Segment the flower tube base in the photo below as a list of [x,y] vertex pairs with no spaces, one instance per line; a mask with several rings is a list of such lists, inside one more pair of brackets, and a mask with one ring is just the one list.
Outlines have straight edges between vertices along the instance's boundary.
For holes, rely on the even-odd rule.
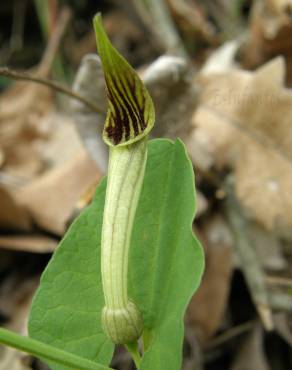
[[128,301],[128,303],[126,307],[112,309],[105,306],[102,312],[102,321],[103,329],[108,336],[114,343],[119,344],[123,344],[133,342],[139,339],[142,333],[143,329],[143,323],[142,316],[136,305],[132,301]]

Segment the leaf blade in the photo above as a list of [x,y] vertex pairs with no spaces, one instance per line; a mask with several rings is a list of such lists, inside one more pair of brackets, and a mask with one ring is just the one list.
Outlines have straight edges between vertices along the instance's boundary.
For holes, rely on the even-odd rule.
[[[180,369],[183,334],[183,315],[188,302],[199,283],[203,268],[203,254],[198,242],[194,239],[191,228],[195,208],[194,195],[193,170],[182,143],[178,141],[174,143],[163,138],[149,142],[149,151],[141,197],[135,218],[134,229],[130,250],[129,273],[130,277],[129,288],[130,297],[136,302],[142,312],[145,325],[144,337],[148,337],[149,346],[141,362],[140,370],[176,370]],[[40,288],[34,300],[30,317],[29,332],[32,337],[83,357],[107,365],[112,354],[113,346],[101,331],[100,312],[104,304],[100,274],[100,238],[106,181],[104,180],[98,187],[93,203],[83,212],[70,228],[43,275]],[[76,244],[84,234],[83,241],[86,245],[81,253],[74,253]],[[55,277],[62,273],[65,265],[70,272],[63,275],[65,279],[58,280],[58,284],[54,284]],[[66,330],[62,329],[64,321],[69,314],[77,319],[68,321]],[[86,276],[95,270],[89,290]],[[78,311],[86,303],[86,315],[78,315]],[[55,309],[48,313],[57,303],[64,311],[60,313]],[[83,299],[78,298],[74,292],[79,290],[83,292]],[[65,368],[51,364],[53,370],[65,370]],[[179,169],[179,180],[173,180]],[[157,272],[152,266],[157,266]]]
[[[152,337],[152,342],[143,357],[140,369],[147,370],[160,369],[177,370],[181,368],[183,333],[183,317],[187,304],[199,284],[204,266],[202,249],[192,233],[192,223],[195,212],[195,195],[193,170],[182,143],[178,140],[174,143],[164,140],[155,140],[149,144],[149,156],[152,160],[147,163],[145,180],[134,226],[134,232],[132,238],[130,264],[131,287],[130,291],[131,297],[142,311],[144,322],[148,336]],[[152,194],[152,200],[146,194]]]
[[[101,284],[100,261],[100,240],[106,181],[103,181],[98,187],[95,200],[78,218],[69,229],[53,256],[42,276],[40,286],[33,300],[29,322],[29,333],[31,337],[91,360],[95,360],[107,366],[112,356],[113,345],[101,330],[101,312],[104,302]],[[55,364],[51,364],[52,369],[57,370],[66,369]]]

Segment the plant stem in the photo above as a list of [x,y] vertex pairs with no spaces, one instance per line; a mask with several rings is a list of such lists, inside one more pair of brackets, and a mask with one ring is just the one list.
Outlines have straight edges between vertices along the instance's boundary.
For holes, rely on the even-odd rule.
[[152,339],[152,335],[151,331],[146,328],[144,328],[143,333],[142,339],[143,345],[143,353],[148,350],[149,347],[151,343]]
[[141,360],[142,360],[141,356],[139,352],[138,346],[138,342],[136,340],[135,342],[129,343],[126,346],[126,348],[131,355],[133,360],[135,364],[138,370],[141,364]]
[[39,358],[44,359],[48,361],[54,362],[60,365],[68,367],[73,369],[84,370],[114,370],[105,366],[67,352],[28,337],[25,337],[5,329],[0,328],[0,343],[12,347],[21,351],[26,352]]

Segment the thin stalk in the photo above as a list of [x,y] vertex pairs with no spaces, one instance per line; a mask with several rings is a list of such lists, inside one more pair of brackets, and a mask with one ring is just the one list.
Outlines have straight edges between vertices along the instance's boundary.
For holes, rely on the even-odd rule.
[[39,358],[44,359],[50,362],[54,362],[60,365],[74,369],[83,370],[114,370],[105,366],[67,352],[28,337],[25,337],[5,329],[0,328],[0,343],[30,354],[34,356]]
[[131,355],[133,360],[135,364],[138,370],[141,364],[142,358],[139,352],[138,343],[137,341],[130,343],[126,345],[126,348]]

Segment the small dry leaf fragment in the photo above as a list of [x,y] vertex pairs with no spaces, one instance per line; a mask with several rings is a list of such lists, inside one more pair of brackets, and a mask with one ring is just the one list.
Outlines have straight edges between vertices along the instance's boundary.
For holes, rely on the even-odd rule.
[[12,229],[29,230],[31,226],[31,220],[29,214],[19,203],[7,189],[3,187],[0,187],[0,205],[1,203],[0,212],[0,227],[3,231],[3,229]]
[[291,51],[292,41],[291,37],[292,25],[292,0],[258,0],[253,3],[251,14],[249,31],[247,40],[243,46],[241,52],[241,63],[246,68],[253,69],[273,58],[279,55],[283,55],[287,63],[287,81],[290,86],[292,82],[292,55]]
[[231,246],[233,241],[230,231],[223,219],[217,215],[207,224],[204,230],[204,237],[205,241],[202,245],[207,245],[206,254],[206,268],[201,285],[197,292],[193,297],[190,303],[187,314],[188,321],[196,333],[201,343],[206,343],[215,333],[219,328],[222,322],[222,318],[227,304],[229,289],[233,267]]

